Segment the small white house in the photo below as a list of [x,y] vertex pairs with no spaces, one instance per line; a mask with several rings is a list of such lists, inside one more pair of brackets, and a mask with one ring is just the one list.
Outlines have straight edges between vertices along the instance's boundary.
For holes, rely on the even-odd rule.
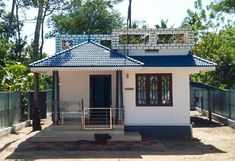
[[[124,132],[136,131],[143,135],[154,136],[161,138],[182,138],[186,139],[191,137],[192,133],[190,121],[190,94],[189,75],[197,73],[211,71],[215,69],[216,64],[212,62],[196,56],[190,53],[194,40],[193,32],[185,29],[138,29],[130,30],[123,29],[114,31],[111,35],[94,35],[89,36],[85,35],[60,36],[56,38],[57,52],[55,55],[49,57],[30,64],[30,68],[32,72],[45,73],[53,76],[53,101],[59,104],[53,103],[53,122],[61,124],[65,123],[66,110],[67,114],[77,108],[79,112],[74,114],[81,122],[82,129],[97,128],[110,128],[123,127]],[[68,49],[60,51],[63,47]],[[88,41],[79,43],[85,39]]]

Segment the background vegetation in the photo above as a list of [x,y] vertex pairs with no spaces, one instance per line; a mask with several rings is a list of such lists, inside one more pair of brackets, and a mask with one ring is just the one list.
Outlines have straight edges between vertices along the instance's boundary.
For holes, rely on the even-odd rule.
[[[27,91],[33,89],[33,82],[34,78],[28,67],[28,64],[46,56],[42,51],[44,43],[44,25],[46,18],[49,19],[48,26],[52,30],[45,35],[52,38],[56,34],[107,34],[111,33],[113,29],[127,27],[126,20],[112,7],[123,0],[45,0],[12,0],[12,9],[8,13],[5,8],[4,0],[0,0],[0,90],[21,91]],[[192,50],[192,53],[199,56],[217,63],[218,65],[215,72],[201,73],[190,78],[192,80],[213,85],[222,88],[235,88],[235,23],[234,19],[235,13],[235,0],[220,0],[212,1],[209,6],[204,6],[200,0],[196,0],[195,5],[195,9],[187,11],[186,15],[181,27],[185,27],[194,30],[196,34],[195,46]],[[27,18],[20,16],[21,11],[30,9],[38,9],[38,14],[34,21],[36,22],[35,28],[34,39],[31,44],[26,42],[26,37],[22,37],[22,28]],[[128,14],[128,28],[145,28],[149,25],[144,22],[133,20],[131,22],[131,8],[132,0],[129,0]],[[40,82],[39,88],[42,89],[50,88],[51,78],[41,74],[39,78]],[[168,28],[167,20],[162,20],[160,24],[156,24],[156,28]]]

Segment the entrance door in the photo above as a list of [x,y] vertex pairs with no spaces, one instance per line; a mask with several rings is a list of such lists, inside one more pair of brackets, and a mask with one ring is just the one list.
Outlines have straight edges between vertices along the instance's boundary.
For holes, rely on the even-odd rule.
[[90,105],[91,109],[90,110],[89,121],[89,125],[102,125],[102,127],[110,126],[110,115],[111,97],[111,75],[91,75],[90,78]]
[[91,75],[90,78],[90,106],[93,107],[98,107],[105,108],[110,107],[111,103],[111,75]]

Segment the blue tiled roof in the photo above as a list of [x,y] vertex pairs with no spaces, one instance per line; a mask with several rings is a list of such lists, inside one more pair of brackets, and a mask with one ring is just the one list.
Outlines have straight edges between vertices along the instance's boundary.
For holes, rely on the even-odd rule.
[[187,55],[176,55],[158,56],[132,56],[133,59],[143,62],[145,67],[212,67],[216,66],[216,64],[212,62],[196,56],[194,55],[189,54]]
[[106,47],[91,41],[89,41],[75,46],[69,49],[63,51],[50,57],[34,62],[29,65],[31,68],[36,67],[141,67],[139,66],[146,67],[213,67],[217,65],[212,62],[196,56],[190,54],[186,55],[178,55],[156,56],[133,56],[131,57],[125,56]]
[[89,41],[75,46],[69,49],[63,51],[57,54],[52,56],[35,62],[30,64],[29,66],[32,67],[136,67],[141,66],[144,64],[127,56],[124,56],[106,47],[91,41]]

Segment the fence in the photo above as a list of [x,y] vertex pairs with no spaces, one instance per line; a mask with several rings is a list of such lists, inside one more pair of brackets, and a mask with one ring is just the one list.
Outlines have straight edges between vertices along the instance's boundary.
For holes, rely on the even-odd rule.
[[20,92],[0,92],[0,129],[11,126],[14,124],[19,122],[21,118],[21,96]]
[[[29,106],[30,108],[30,103],[33,102],[33,97],[30,97],[30,92],[0,92],[0,129],[12,126],[13,124],[18,123],[21,121],[28,120],[29,118],[30,113]],[[40,104],[45,104],[45,106],[41,107],[45,114],[51,112],[51,109],[45,109],[46,107],[46,101],[51,101],[52,97],[52,90],[43,90],[45,91],[40,91],[44,96],[45,99],[40,99]]]
[[[51,108],[49,105],[47,108],[47,103],[48,101],[52,101],[52,90],[50,89],[48,90],[44,90],[39,92],[40,102],[39,101],[40,111],[40,117],[41,119],[45,119],[47,117],[47,113],[51,113]],[[30,91],[29,94],[29,119],[31,120],[33,119],[34,103],[34,91]]]
[[200,109],[203,110],[207,110],[208,112],[208,106],[210,103],[212,110],[212,112],[231,119],[234,120],[235,120],[235,90],[211,90],[211,96],[209,99],[209,90],[207,89],[197,89],[191,91],[191,105],[202,108]]

